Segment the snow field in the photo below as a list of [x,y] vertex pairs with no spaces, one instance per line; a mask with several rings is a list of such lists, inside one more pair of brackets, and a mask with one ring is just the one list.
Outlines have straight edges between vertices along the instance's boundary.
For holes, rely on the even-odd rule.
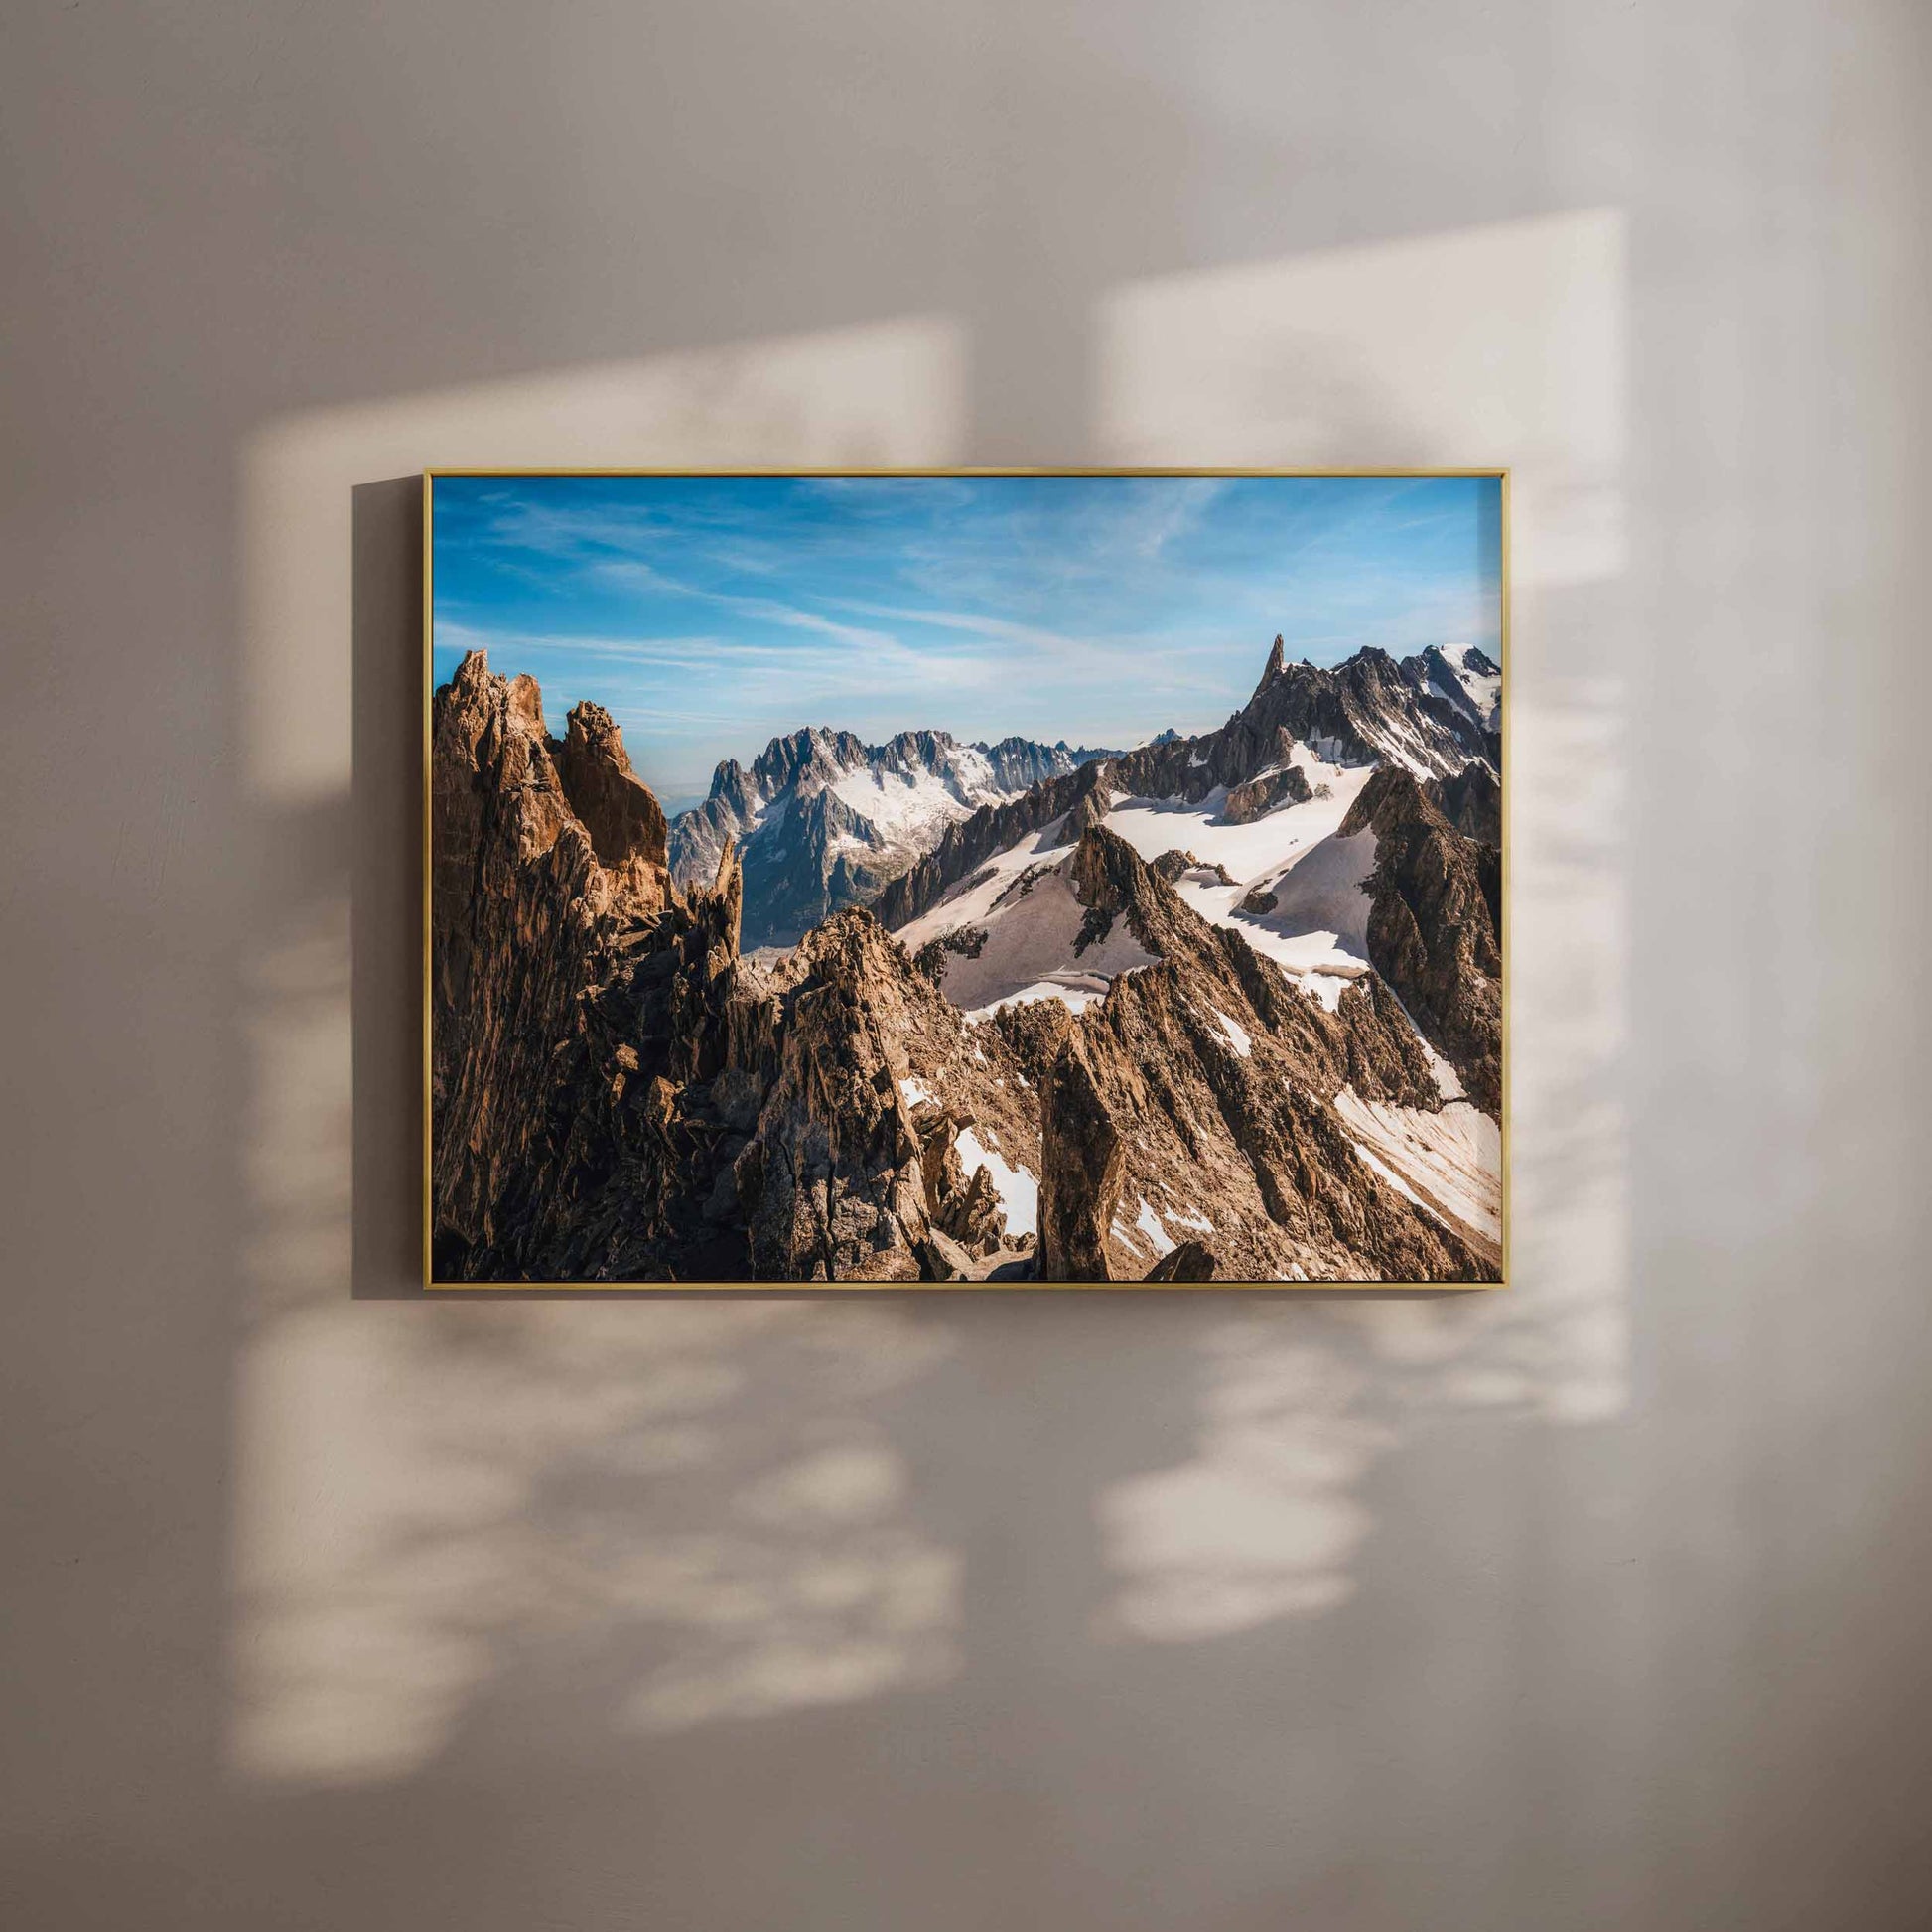
[[960,1131],[956,1143],[968,1180],[982,1167],[987,1171],[1005,1211],[1007,1234],[1014,1236],[1037,1233],[1038,1181],[1027,1169],[1010,1167],[999,1154],[984,1145],[973,1130]]
[[[1219,787],[1196,805],[1116,795],[1105,823],[1149,862],[1173,848],[1193,852],[1205,868],[1221,865],[1236,883],[1223,887],[1208,870],[1184,873],[1174,887],[1182,901],[1208,922],[1240,931],[1253,947],[1289,972],[1332,1012],[1346,984],[1368,968],[1365,926],[1369,903],[1359,889],[1374,867],[1375,841],[1372,831],[1339,840],[1337,830],[1374,769],[1328,763],[1298,743],[1292,761],[1306,772],[1311,787],[1326,785],[1330,795],[1276,809],[1246,826],[1215,823],[1226,799]],[[1274,892],[1281,900],[1273,914],[1242,913],[1241,901],[1252,889]]]

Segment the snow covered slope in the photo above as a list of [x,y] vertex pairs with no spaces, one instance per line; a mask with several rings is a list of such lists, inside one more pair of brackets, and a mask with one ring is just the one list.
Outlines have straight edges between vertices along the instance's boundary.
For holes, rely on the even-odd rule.
[[1332,1010],[1344,985],[1368,969],[1366,930],[1368,902],[1360,888],[1375,865],[1375,840],[1372,831],[1341,840],[1337,830],[1375,767],[1329,765],[1299,745],[1293,755],[1315,794],[1306,802],[1284,805],[1252,822],[1229,826],[1219,818],[1226,792],[1219,788],[1197,803],[1115,797],[1104,823],[1151,863],[1171,852],[1192,855],[1197,864],[1179,872],[1173,882],[1182,900],[1211,923],[1234,928]]
[[[1325,764],[1299,747],[1296,755],[1315,795],[1245,824],[1229,825],[1220,817],[1226,794],[1220,787],[1198,802],[1110,796],[1104,824],[1149,863],[1159,862],[1182,901],[1211,924],[1234,928],[1333,1011],[1344,985],[1368,970],[1364,882],[1374,867],[1375,834],[1366,830],[1341,839],[1338,828],[1373,769]],[[949,953],[944,981],[947,997],[970,1013],[984,1013],[1015,999],[1058,998],[1078,1012],[1119,974],[1150,959],[1119,927],[1098,943],[1081,944],[1085,914],[1064,878],[1074,848],[1061,821],[1030,835],[987,863],[927,912],[897,929],[896,936],[912,951],[937,942]]]
[[984,868],[962,891],[895,934],[914,954],[937,941],[945,953],[945,995],[973,1018],[985,1018],[1009,1002],[1055,998],[1076,1012],[1104,994],[1116,975],[1153,962],[1153,957],[1120,922],[1100,940],[1082,943],[1087,911],[1077,899],[1067,874],[1075,847],[1061,841],[1061,827],[1056,825],[1024,840]]

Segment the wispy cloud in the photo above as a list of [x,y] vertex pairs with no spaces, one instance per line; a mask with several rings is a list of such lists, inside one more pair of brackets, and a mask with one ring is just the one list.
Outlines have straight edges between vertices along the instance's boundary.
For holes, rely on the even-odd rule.
[[551,706],[594,696],[620,717],[638,763],[674,793],[701,789],[718,757],[754,754],[768,737],[806,722],[844,725],[874,742],[914,724],[985,738],[1010,733],[1128,744],[1170,724],[1187,730],[1218,722],[1247,697],[1274,632],[1316,661],[1333,661],[1367,642],[1404,653],[1432,641],[1494,642],[1497,606],[1494,513],[1467,479],[444,479],[436,502],[438,664],[472,641],[489,647],[495,669],[535,671]]

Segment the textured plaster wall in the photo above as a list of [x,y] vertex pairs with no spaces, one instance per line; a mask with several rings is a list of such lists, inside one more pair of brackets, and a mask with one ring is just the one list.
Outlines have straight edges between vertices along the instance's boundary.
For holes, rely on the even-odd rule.
[[[1932,1511],[1925,1126],[1927,436],[1926,12],[1913,4],[875,4],[543,7],[13,4],[0,43],[0,588],[6,670],[0,1411],[0,1923],[38,1928],[1099,1928],[1399,1932],[1924,1924]],[[1518,1287],[1505,1297],[1378,1301],[1074,1297],[425,1303],[414,1293],[416,470],[488,463],[1513,463]]]

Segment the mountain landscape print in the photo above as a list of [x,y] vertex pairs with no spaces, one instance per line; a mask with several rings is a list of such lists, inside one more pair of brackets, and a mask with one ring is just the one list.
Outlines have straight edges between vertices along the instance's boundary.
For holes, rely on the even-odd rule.
[[431,474],[429,507],[427,1258],[431,1285],[1493,1284],[1504,1280],[1506,477],[1499,474]]

